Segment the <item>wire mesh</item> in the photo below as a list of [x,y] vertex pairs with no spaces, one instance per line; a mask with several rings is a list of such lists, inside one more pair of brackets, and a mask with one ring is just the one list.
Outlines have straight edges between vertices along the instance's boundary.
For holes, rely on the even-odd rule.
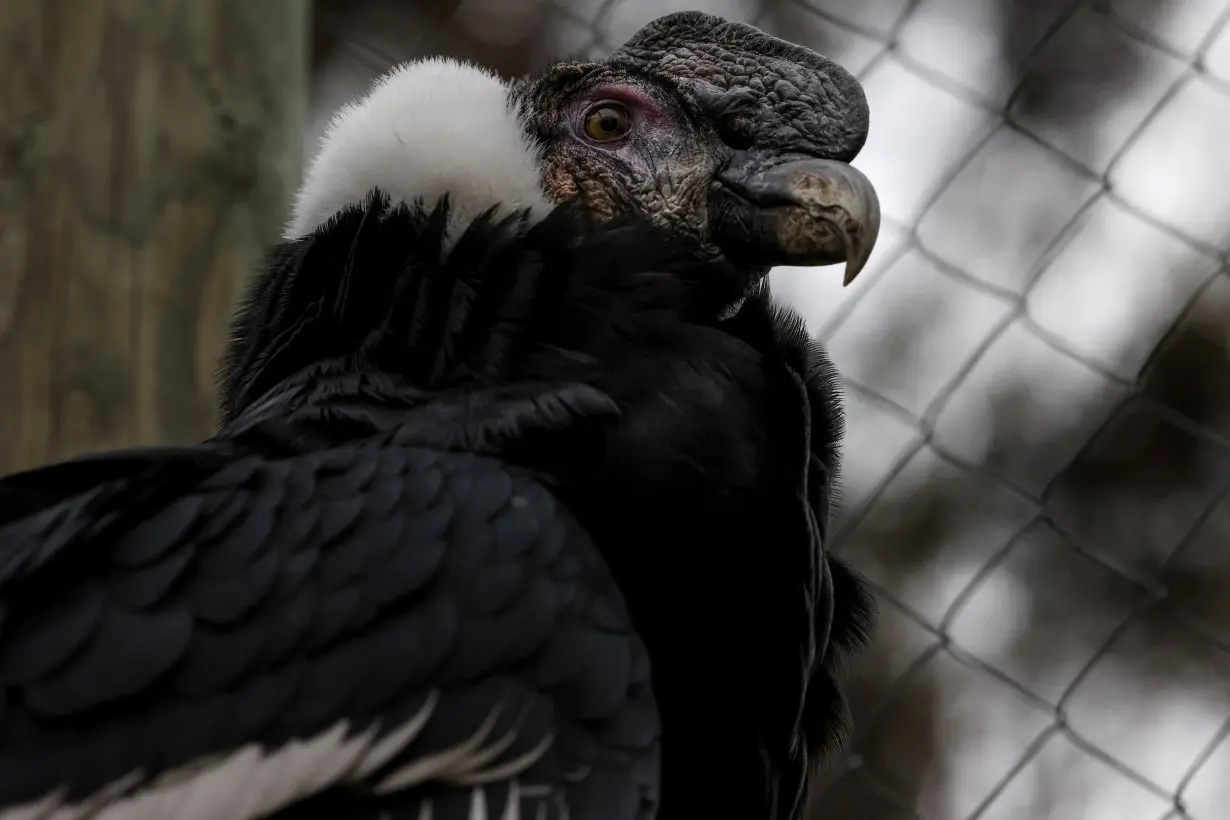
[[[368,74],[423,51],[471,56],[507,71],[529,70],[553,56],[605,53],[654,16],[688,6],[746,21],[835,57],[863,80],[872,106],[872,138],[858,161],[883,194],[886,231],[870,267],[848,291],[822,283],[826,273],[782,268],[772,273],[775,292],[800,308],[843,372],[848,396],[847,481],[837,550],[870,579],[883,610],[877,642],[849,673],[856,729],[844,756],[825,776],[813,798],[816,818],[1212,820],[1227,816],[1230,794],[1230,554],[1230,404],[1228,243],[1230,239],[1230,5],[1224,0],[692,0],[681,5],[663,0],[471,0],[396,26],[390,2],[322,17]],[[356,89],[333,90],[326,75],[317,107],[325,114]]]

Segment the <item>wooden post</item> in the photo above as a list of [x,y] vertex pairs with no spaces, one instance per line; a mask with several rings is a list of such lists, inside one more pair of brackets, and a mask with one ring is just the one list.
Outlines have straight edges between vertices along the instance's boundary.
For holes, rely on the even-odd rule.
[[210,434],[215,422],[213,379],[232,303],[265,246],[277,239],[299,178],[308,83],[310,0],[4,0],[0,5],[0,474],[91,451],[141,444],[192,442]]

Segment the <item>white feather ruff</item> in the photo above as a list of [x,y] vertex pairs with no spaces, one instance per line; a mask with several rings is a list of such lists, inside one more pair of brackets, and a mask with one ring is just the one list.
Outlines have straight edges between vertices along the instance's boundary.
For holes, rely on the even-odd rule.
[[452,225],[465,225],[476,215],[498,203],[503,211],[530,207],[532,216],[540,219],[551,207],[542,185],[538,150],[509,101],[507,84],[489,70],[447,58],[430,58],[400,65],[377,80],[365,96],[342,107],[332,120],[299,191],[284,238],[293,239],[311,232],[348,204],[360,201],[376,186],[383,188],[395,201],[411,202],[421,197],[429,206],[447,192],[453,205]]

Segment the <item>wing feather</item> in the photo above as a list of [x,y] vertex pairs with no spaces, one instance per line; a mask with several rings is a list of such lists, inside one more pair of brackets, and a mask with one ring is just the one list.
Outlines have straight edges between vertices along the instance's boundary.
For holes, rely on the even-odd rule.
[[418,448],[328,449],[273,458],[213,445],[116,455],[110,475],[97,458],[87,465],[93,485],[73,476],[72,462],[58,466],[71,493],[57,499],[48,476],[18,484],[36,487],[27,516],[9,515],[0,527],[0,686],[0,820],[91,817],[106,820],[290,817],[336,803],[341,816],[465,818],[535,816],[544,804],[551,819],[595,788],[619,782],[628,794],[586,818],[651,818],[658,788],[642,760],[657,757],[658,722],[644,649],[632,629],[621,597],[590,538],[548,491],[531,477],[490,459]]

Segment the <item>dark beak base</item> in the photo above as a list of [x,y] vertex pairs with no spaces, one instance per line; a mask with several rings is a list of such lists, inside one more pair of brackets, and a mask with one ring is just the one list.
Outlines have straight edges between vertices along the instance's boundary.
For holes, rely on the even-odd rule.
[[845,284],[849,284],[864,267],[874,248],[880,225],[880,209],[877,195],[868,178],[847,163],[835,160],[807,158],[767,164],[746,156],[716,176],[711,193],[710,226],[715,240],[732,261],[755,268],[766,268],[778,265],[817,266],[846,262]]

